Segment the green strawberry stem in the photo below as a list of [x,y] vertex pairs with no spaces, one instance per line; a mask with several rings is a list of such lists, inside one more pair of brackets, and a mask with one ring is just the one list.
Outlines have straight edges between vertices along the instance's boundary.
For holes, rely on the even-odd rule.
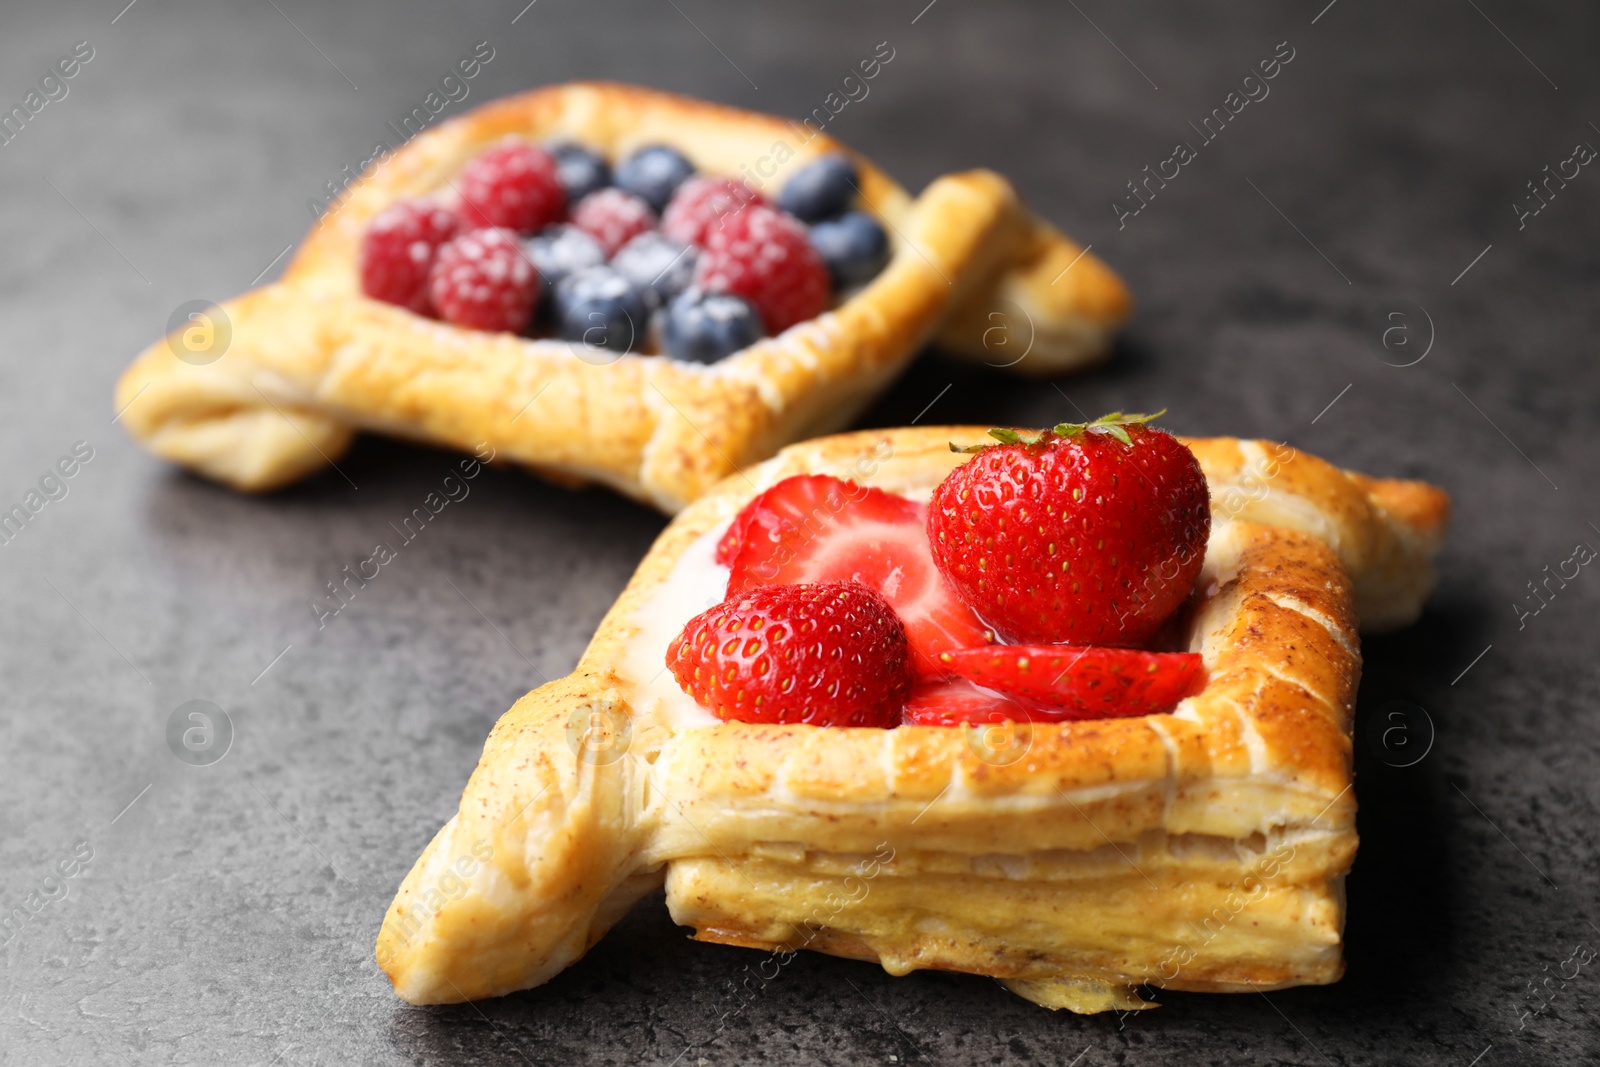
[[[1145,425],[1164,415],[1166,409],[1150,414],[1113,412],[1086,423],[1060,423],[1050,429],[1031,435],[1007,428],[992,428],[986,432],[1002,444],[1036,445],[1050,435],[1072,438],[1088,432],[1108,434],[1125,445],[1132,445],[1131,438],[1124,427],[1132,425]],[[952,442],[949,447],[953,453],[976,453],[993,446],[988,444],[958,446]]]

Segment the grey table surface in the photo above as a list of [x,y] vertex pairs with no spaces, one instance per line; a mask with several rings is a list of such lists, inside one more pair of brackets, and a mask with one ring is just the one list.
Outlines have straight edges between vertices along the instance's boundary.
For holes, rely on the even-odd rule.
[[[1600,145],[1594,63],[1600,16],[1591,5],[1316,1],[1228,11],[1170,4],[787,3],[364,3],[69,2],[8,5],[0,19],[0,103],[9,110],[80,40],[94,56],[0,153],[0,505],[21,501],[75,445],[92,455],[0,555],[0,912],[20,912],[0,949],[0,1061],[7,1063],[1035,1063],[1548,1064],[1595,1062],[1600,864],[1596,789],[1599,578],[1585,569],[1538,601],[1529,588],[1600,540],[1596,437],[1597,173],[1569,161],[1578,142]],[[787,115],[809,113],[882,41],[895,57],[831,128],[916,189],[941,172],[983,164],[1011,176],[1030,202],[1126,275],[1140,309],[1106,369],[1058,382],[1028,382],[926,354],[863,420],[1043,424],[1089,410],[1170,408],[1174,430],[1274,437],[1360,470],[1434,479],[1456,495],[1437,600],[1414,629],[1369,642],[1355,737],[1362,847],[1349,884],[1348,975],[1335,986],[1236,996],[1160,994],[1162,1009],[1126,1020],[1047,1013],[981,978],[927,973],[896,979],[868,965],[803,954],[717,1033],[751,952],[694,943],[648,898],[580,963],[541,989],[473,1006],[421,1010],[398,1002],[372,964],[372,942],[394,887],[455,802],[494,718],[540,679],[565,673],[665,520],[603,491],[568,492],[513,471],[492,471],[320,631],[309,601],[439,483],[453,457],[425,448],[365,439],[334,472],[269,498],[247,499],[172,470],[134,447],[111,417],[114,378],[185,300],[227,297],[276,272],[311,220],[306,201],[358,160],[480,40],[495,50],[463,106],[542,83],[594,76],[630,80]],[[233,733],[226,757],[205,767],[180,763],[166,742],[173,710],[197,698],[224,708]],[[1293,59],[1212,143],[1194,129],[1262,59],[1292,48]],[[1134,216],[1112,206],[1182,140],[1197,156]],[[1570,175],[1530,200],[1547,164]]]

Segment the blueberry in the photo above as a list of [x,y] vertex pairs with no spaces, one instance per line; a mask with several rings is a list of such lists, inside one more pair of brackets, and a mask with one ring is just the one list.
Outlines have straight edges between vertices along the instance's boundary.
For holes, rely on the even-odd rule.
[[541,309],[549,305],[555,285],[575,271],[605,264],[604,250],[592,236],[570,225],[555,225],[547,228],[535,236],[524,240],[523,245],[524,253],[540,274],[540,297]]
[[695,246],[675,240],[657,231],[648,231],[633,238],[616,253],[610,265],[626,277],[643,294],[648,307],[657,308],[690,285],[698,258],[698,250]]
[[885,231],[875,218],[861,211],[849,211],[835,220],[819,222],[813,225],[809,232],[811,244],[827,266],[836,288],[847,288],[865,283],[877,275],[889,258],[889,247]]
[[614,179],[616,185],[645,199],[658,214],[662,211],[679,185],[695,171],[691,162],[675,149],[662,145],[651,145],[639,149],[619,162],[615,168]]
[[671,358],[704,363],[713,363],[759,340],[764,332],[759,313],[744,299],[730,294],[705,292],[693,287],[678,295],[666,307],[661,330],[663,347]]
[[848,208],[858,192],[858,174],[854,164],[844,153],[830,153],[799,169],[791,176],[778,194],[777,202],[779,207],[805,222],[815,222],[837,216]]
[[568,204],[574,203],[585,195],[610,184],[611,178],[609,166],[601,155],[583,145],[572,142],[558,142],[545,146],[556,159],[559,179],[566,190]]
[[558,335],[565,339],[621,353],[641,347],[647,319],[647,310],[641,293],[622,274],[608,266],[592,266],[577,271],[556,284],[554,306]]

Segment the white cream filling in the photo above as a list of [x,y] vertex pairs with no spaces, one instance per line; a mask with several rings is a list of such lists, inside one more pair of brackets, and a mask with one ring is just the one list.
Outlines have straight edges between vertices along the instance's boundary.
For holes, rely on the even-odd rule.
[[715,547],[727,526],[720,525],[691,543],[679,557],[665,580],[654,589],[632,618],[634,632],[626,644],[620,671],[636,684],[635,711],[674,731],[714,725],[720,721],[682,689],[666,665],[667,649],[690,619],[725,599],[730,569],[715,562]]

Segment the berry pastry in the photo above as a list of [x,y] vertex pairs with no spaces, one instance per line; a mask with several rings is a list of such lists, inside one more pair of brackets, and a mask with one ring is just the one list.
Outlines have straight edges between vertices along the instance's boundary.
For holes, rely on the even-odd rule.
[[[1356,854],[1350,727],[1361,658],[1358,630],[1403,626],[1421,613],[1448,515],[1448,497],[1424,483],[1366,478],[1270,442],[1169,437],[1141,416],[1117,416],[1040,432],[952,427],[863,432],[805,442],[724,481],[678,516],[660,536],[571,675],[530,692],[500,720],[452,818],[424,850],[383,919],[377,958],[406,1001],[437,1004],[497,995],[547,982],[584,953],[635,901],[663,887],[671,917],[703,940],[786,954],[802,948],[880,963],[894,975],[924,968],[991,976],[1032,1002],[1082,1012],[1153,1007],[1136,989],[1243,992],[1334,982],[1342,975],[1343,882]],[[1069,572],[1098,576],[1074,594],[1052,578],[1075,536]]]
[[[615,84],[570,84],[495,101],[431,128],[372,166],[311,232],[279,281],[218,305],[226,346],[195,353],[179,333],[149,347],[119,381],[115,402],[121,423],[151,451],[244,491],[274,490],[336,463],[358,430],[394,434],[500,457],[568,484],[599,482],[673,513],[731,472],[802,436],[842,428],[932,339],[949,352],[1024,373],[1055,374],[1099,359],[1130,307],[1126,289],[1104,264],[1027,212],[1004,179],[983,170],[941,177],[915,197],[825,135],[783,120]],[[1026,332],[995,346],[995,313]]]

